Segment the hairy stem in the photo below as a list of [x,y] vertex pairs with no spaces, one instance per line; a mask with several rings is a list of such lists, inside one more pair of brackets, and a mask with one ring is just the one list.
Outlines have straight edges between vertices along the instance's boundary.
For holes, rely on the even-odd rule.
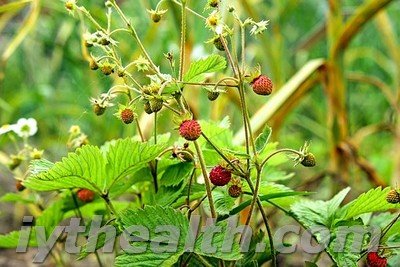
[[151,67],[153,70],[161,80],[164,80],[158,68],[154,63],[141,41],[135,29],[125,15],[117,4],[115,0],[111,0],[111,2],[118,13],[127,26],[130,32],[138,45],[144,56],[149,62]]
[[186,1],[182,1],[181,16],[181,33],[180,48],[180,52],[179,71],[179,80],[182,80],[184,67],[185,57],[185,51],[186,31]]
[[[270,227],[269,224],[267,216],[263,208],[261,201],[257,195],[256,197],[256,201],[263,219],[265,226],[266,227],[269,240],[270,249],[271,249],[272,258],[273,266],[276,267],[277,265],[277,260],[276,256],[275,251],[273,240],[272,232]],[[254,197],[255,190],[252,182],[250,178],[247,177],[246,180],[252,192],[252,193]]]
[[217,214],[215,210],[212,194],[211,185],[211,183],[208,176],[205,163],[204,158],[202,154],[202,151],[197,141],[194,141],[194,144],[196,149],[200,164],[202,173],[204,178],[206,188],[207,196],[208,197],[211,214],[211,215],[213,218],[217,218]]

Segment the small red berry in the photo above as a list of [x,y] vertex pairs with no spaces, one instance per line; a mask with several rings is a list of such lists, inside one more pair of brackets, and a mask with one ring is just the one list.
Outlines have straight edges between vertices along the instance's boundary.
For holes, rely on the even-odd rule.
[[17,191],[21,192],[22,191],[26,188],[25,187],[22,183],[23,182],[18,180],[16,183],[16,187]]
[[209,176],[212,183],[217,186],[223,186],[229,183],[231,179],[231,172],[227,169],[219,165],[212,169]]
[[273,84],[271,80],[268,76],[264,75],[260,75],[251,82],[251,83],[253,90],[256,94],[263,95],[268,95],[272,93],[273,88]]
[[92,191],[88,189],[81,189],[77,192],[77,196],[82,202],[86,202],[87,203],[93,201],[94,197],[95,197],[95,193]]
[[199,123],[195,120],[186,120],[182,122],[179,128],[179,132],[181,136],[187,140],[192,141],[193,141],[197,140],[200,136],[202,132],[201,131],[201,127]]
[[367,255],[367,265],[370,267],[386,267],[387,265],[387,259],[383,257],[379,256],[380,255],[376,252],[369,252]]
[[135,116],[133,111],[131,110],[133,109],[127,108],[123,110],[122,110],[120,114],[121,118],[121,119],[125,124],[129,124],[133,122]]

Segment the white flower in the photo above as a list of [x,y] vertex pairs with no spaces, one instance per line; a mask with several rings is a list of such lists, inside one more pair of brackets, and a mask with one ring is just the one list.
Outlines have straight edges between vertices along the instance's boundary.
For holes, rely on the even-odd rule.
[[22,118],[18,120],[17,123],[11,126],[13,131],[19,136],[22,137],[27,137],[35,135],[38,129],[37,126],[37,122],[35,119],[31,118],[27,119],[26,118]]

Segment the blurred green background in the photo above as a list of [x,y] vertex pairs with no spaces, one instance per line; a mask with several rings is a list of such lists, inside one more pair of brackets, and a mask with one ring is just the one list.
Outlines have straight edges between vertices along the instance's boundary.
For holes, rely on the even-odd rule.
[[[348,133],[347,139],[355,148],[353,158],[348,158],[349,165],[344,174],[331,160],[341,143],[332,143],[329,137],[333,130],[328,124],[330,96],[317,73],[314,81],[304,93],[293,95],[291,100],[267,122],[274,127],[274,140],[279,142],[281,147],[299,148],[307,139],[312,141],[311,151],[315,153],[318,161],[317,168],[310,170],[296,169],[297,177],[288,183],[295,187],[306,187],[310,191],[318,189],[322,197],[327,198],[338,188],[338,184],[349,184],[356,189],[351,193],[356,194],[381,184],[395,185],[398,178],[397,145],[400,141],[397,133],[398,100],[385,97],[381,88],[389,90],[394,96],[398,95],[400,80],[399,62],[395,56],[399,54],[400,10],[400,1],[384,1],[390,3],[364,25],[343,53],[339,67],[344,76],[345,92],[344,100]],[[32,140],[35,146],[45,150],[45,157],[55,161],[68,152],[65,146],[70,125],[79,125],[89,137],[91,143],[101,144],[107,140],[135,134],[134,126],[127,127],[113,116],[117,108],[112,108],[103,116],[97,117],[92,111],[89,99],[107,91],[118,78],[116,75],[108,77],[90,70],[82,55],[81,42],[81,26],[77,16],[69,15],[62,1],[0,1],[0,53],[2,57],[0,73],[0,124],[15,123],[20,117],[34,117],[38,122],[39,132]],[[256,20],[270,20],[270,24],[263,37],[248,36],[247,47],[248,65],[260,64],[264,73],[268,74],[274,82],[276,92],[311,59],[324,58],[330,60],[331,42],[326,26],[332,18],[329,1],[315,0],[240,0],[222,2],[225,7],[229,4],[234,5],[242,18],[252,17]],[[138,1],[118,1],[122,8],[131,19],[150,54],[165,73],[170,70],[163,54],[172,51],[178,58],[180,9],[169,0],[162,5],[169,11],[160,23],[154,25],[145,9],[155,8],[157,1]],[[192,106],[197,118],[219,120],[228,115],[231,119],[233,132],[240,130],[241,120],[236,94],[225,94],[214,103],[208,102],[205,92],[197,88],[191,88]],[[188,50],[196,57],[213,53],[218,53],[212,45],[204,43],[213,36],[200,19],[188,14]],[[136,58],[140,53],[133,39],[126,32],[114,35],[118,42],[118,48],[125,62]],[[345,22],[365,6],[375,1],[348,0],[335,2],[340,10],[339,18]],[[95,18],[105,23],[104,1],[77,1],[89,9]],[[258,96],[248,90],[250,113],[253,114],[266,103],[267,98]],[[210,12],[204,9],[207,0],[191,0],[189,6],[205,16]],[[169,115],[165,112],[160,115],[160,132],[172,131]],[[0,149],[7,154],[14,151],[6,135],[1,135],[0,140]],[[1,179],[10,179],[11,173],[2,165]],[[232,21],[231,15],[223,13],[228,24]],[[115,15],[114,26],[122,25]],[[14,43],[16,36],[22,40],[18,46]],[[364,136],[360,129],[372,130]],[[88,21],[84,27],[94,31]],[[339,156],[337,160],[347,161],[345,156]],[[374,173],[381,183],[370,177]],[[143,114],[141,122],[148,121]]]

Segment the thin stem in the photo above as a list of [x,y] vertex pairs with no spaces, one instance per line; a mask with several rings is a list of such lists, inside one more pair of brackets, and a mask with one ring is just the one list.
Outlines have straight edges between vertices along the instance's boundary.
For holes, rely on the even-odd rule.
[[185,59],[185,51],[186,31],[186,1],[182,1],[181,16],[181,32],[180,51],[179,71],[179,80],[182,80],[184,67]]
[[135,122],[137,127],[137,130],[141,139],[142,142],[145,142],[145,138],[141,129],[139,122],[137,118],[135,118]]
[[[195,15],[204,20],[206,20],[206,17],[205,17],[191,9],[187,7],[185,7],[186,10],[191,13]],[[172,2],[182,7],[182,3],[181,3],[176,0],[172,0]]]
[[255,189],[254,188],[252,200],[250,205],[250,209],[248,213],[247,219],[246,220],[245,225],[249,225],[257,198],[258,198],[258,194],[259,190],[260,180],[261,171],[258,167],[257,169],[257,173]]
[[154,63],[141,41],[135,29],[129,21],[125,15],[117,4],[115,0],[111,0],[111,2],[114,7],[127,26],[133,37],[138,45],[144,56],[149,62],[150,65],[153,70],[161,80],[164,80],[158,68]]
[[243,170],[242,170],[240,166],[239,167],[238,165],[239,169],[231,162],[217,146],[212,142],[210,138],[208,138],[203,132],[202,135],[206,140],[213,148],[225,161],[227,163],[237,172],[240,173],[244,178],[245,174]]
[[211,188],[211,183],[208,176],[205,163],[204,160],[204,158],[202,154],[202,151],[197,141],[194,141],[194,144],[196,149],[200,164],[202,173],[204,178],[206,188],[207,196],[208,197],[211,214],[211,215],[213,218],[217,218],[217,216],[214,205]]
[[92,17],[92,16],[88,10],[84,7],[82,6],[78,6],[77,9],[81,12],[94,24],[97,29],[103,31],[104,33],[108,32]]
[[[75,195],[72,190],[71,188],[70,190],[71,196],[73,200],[77,214],[81,219],[83,223],[84,225],[85,223],[85,222],[80,209],[78,203],[78,202]],[[103,267],[100,257],[96,249],[94,252],[94,253],[99,266],[102,267]],[[88,239],[87,236],[86,239]]]
[[[245,104],[245,102],[243,90],[240,89],[240,87],[239,87],[240,103],[242,114],[243,123],[244,127],[245,137],[245,142],[246,152],[249,157],[250,157],[250,151],[249,138],[249,134],[248,125],[246,121],[245,108],[244,102]],[[250,170],[250,158],[247,158],[247,172],[251,171]]]
[[[154,186],[155,192],[156,194],[158,191],[158,185],[157,172],[157,168],[158,162],[157,158],[155,159],[154,160],[154,165],[152,164],[150,164],[152,172]],[[157,142],[157,112],[155,112],[154,115],[154,143],[156,146]]]
[[[190,208],[190,212],[192,212],[196,210],[207,197],[207,193],[205,196],[200,199],[198,203],[197,203],[192,207]],[[210,190],[212,191],[217,187],[215,186]]]
[[296,154],[302,157],[304,154],[298,151],[293,149],[283,148],[284,149],[280,149],[276,151],[275,151],[265,158],[262,162],[260,166],[261,168],[266,164],[269,159],[276,155],[280,153],[291,153]]
[[173,108],[169,105],[165,103],[163,103],[163,107],[164,106],[173,112],[178,115],[182,115],[180,114],[182,113],[177,110]]
[[[267,216],[263,208],[261,201],[257,194],[256,198],[257,204],[261,213],[264,223],[266,227],[269,240],[269,243],[271,251],[272,256],[273,266],[276,267],[277,265],[277,260],[276,256],[275,251],[272,234],[271,228],[270,228]],[[246,176],[246,180],[252,192],[253,195],[253,197],[255,192],[253,184],[250,178]]]
[[206,259],[205,259],[200,255],[194,253],[193,255],[205,266],[208,267],[214,267],[209,263],[208,263]]
[[102,197],[105,201],[107,205],[107,206],[110,210],[113,215],[117,217],[119,217],[119,216],[111,201],[108,196],[108,194],[104,195],[102,195]]
[[241,73],[244,73],[245,69],[245,27],[241,21],[240,21],[241,39],[241,61],[242,65],[241,69]]
[[154,138],[154,143],[156,146],[157,142],[157,114],[159,113],[155,112],[154,115],[154,134],[153,132]]
[[235,66],[233,58],[227,45],[225,39],[223,35],[221,34],[219,37],[227,55],[228,60],[231,66],[235,77],[238,78],[239,78],[239,73]]
[[195,168],[190,176],[188,187],[188,189],[186,201],[186,205],[188,205],[188,207],[190,203],[190,199],[191,189],[192,183],[195,173]]

